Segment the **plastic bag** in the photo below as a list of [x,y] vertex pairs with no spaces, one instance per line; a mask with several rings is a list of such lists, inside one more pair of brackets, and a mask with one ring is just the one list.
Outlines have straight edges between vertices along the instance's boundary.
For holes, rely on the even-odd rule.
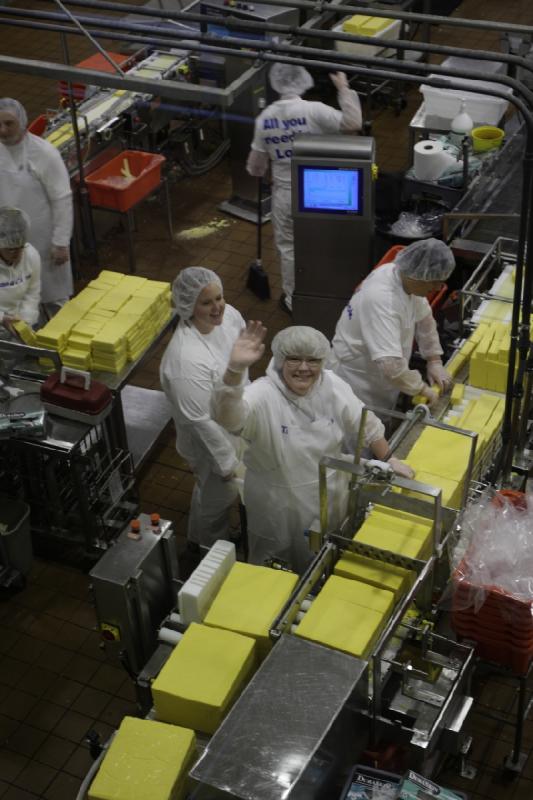
[[390,232],[403,237],[417,239],[430,237],[440,231],[441,221],[441,216],[431,212],[420,214],[415,214],[411,212],[401,212],[397,220],[390,225]]
[[[533,604],[533,495],[501,492],[488,488],[477,502],[468,506],[462,518],[460,534],[451,553],[453,607],[457,610],[471,608],[477,613],[490,593],[494,601],[502,594],[521,602]],[[512,609],[512,605],[502,602],[505,598],[500,597],[499,610]]]

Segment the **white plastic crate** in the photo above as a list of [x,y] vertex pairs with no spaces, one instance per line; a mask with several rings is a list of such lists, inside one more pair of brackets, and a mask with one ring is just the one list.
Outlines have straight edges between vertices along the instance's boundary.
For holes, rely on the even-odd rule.
[[[426,118],[433,117],[432,124],[440,123],[445,124],[450,123],[460,111],[462,98],[466,101],[466,110],[472,119],[475,126],[484,125],[497,125],[500,121],[508,106],[508,101],[501,98],[465,90],[438,88],[423,84],[419,88],[424,97]],[[508,87],[486,81],[469,80],[464,83],[473,90],[480,87],[502,91],[510,95],[513,91]],[[445,80],[444,76],[431,75],[430,77],[438,77]]]
[[[383,45],[365,44],[357,42],[341,41],[335,40],[335,49],[339,52],[351,55],[358,55],[367,57],[371,57],[379,54],[383,55],[383,51],[391,40],[399,39],[401,27],[401,20],[395,20],[376,34],[379,38],[384,40]],[[333,31],[343,33],[343,19],[339,23],[332,28]]]

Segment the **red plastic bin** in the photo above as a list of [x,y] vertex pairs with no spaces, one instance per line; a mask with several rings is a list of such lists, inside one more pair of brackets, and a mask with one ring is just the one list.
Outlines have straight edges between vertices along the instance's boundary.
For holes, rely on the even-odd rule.
[[[140,151],[125,150],[88,175],[86,179],[91,205],[126,212],[133,206],[149,194],[159,185],[161,178],[161,168],[166,158],[161,155]],[[133,179],[124,178],[121,172],[126,158],[128,163]]]

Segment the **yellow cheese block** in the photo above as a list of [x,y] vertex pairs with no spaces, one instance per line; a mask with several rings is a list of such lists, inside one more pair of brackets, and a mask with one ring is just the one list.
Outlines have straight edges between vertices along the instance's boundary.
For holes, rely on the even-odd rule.
[[[427,472],[419,471],[416,476],[417,481],[431,486],[440,488],[442,491],[441,501],[442,505],[455,509],[460,508],[462,496],[462,486],[456,481],[440,477]],[[423,496],[419,493],[406,490],[402,490],[402,493],[421,499]]]
[[354,580],[333,575],[329,577],[318,595],[296,629],[296,634],[302,637],[358,657],[365,657],[369,654],[394,606],[394,593]]
[[353,539],[363,544],[367,544],[405,556],[409,558],[420,559],[429,558],[431,550],[431,541],[429,537],[425,540],[410,535],[404,531],[399,531],[391,529],[375,529],[361,528]]
[[392,24],[393,20],[388,18],[380,18],[369,16],[356,14],[342,23],[342,28],[344,32],[360,36],[377,36],[386,28]]
[[192,623],[188,628],[152,685],[152,693],[157,719],[208,734],[213,734],[235,700],[251,677],[256,664],[254,639],[230,631]]
[[106,270],[102,270],[96,280],[100,284],[107,284],[113,286],[117,285],[123,280],[124,276],[122,273]]
[[346,552],[337,562],[334,568],[334,574],[345,578],[358,580],[376,587],[386,589],[392,592],[397,599],[406,592],[412,584],[414,577],[414,573],[397,566],[348,552]]
[[465,388],[465,384],[455,384],[452,389],[451,396],[451,405],[454,406],[459,404],[463,401]]
[[367,518],[366,523],[370,528],[387,529],[395,530],[419,539],[424,542],[432,532],[433,528],[433,523],[430,519],[397,509],[388,508],[384,506],[376,505]]
[[88,791],[88,800],[174,800],[182,800],[185,795],[187,773],[195,757],[196,741],[194,731],[151,720],[125,717],[122,722],[110,746]]
[[257,641],[260,659],[265,657],[271,648],[269,632],[273,622],[288,599],[299,578],[294,573],[238,562],[232,568],[214,600],[204,620],[204,624],[229,630],[252,637]]
[[18,320],[12,323],[12,327],[16,332],[19,338],[26,344],[33,346],[37,345],[37,340],[35,332],[32,329],[24,320]]
[[467,436],[436,428],[426,427],[408,455],[407,460],[410,465],[416,472],[420,471],[427,472],[446,478],[459,481],[463,480],[467,469],[471,446],[471,440]]

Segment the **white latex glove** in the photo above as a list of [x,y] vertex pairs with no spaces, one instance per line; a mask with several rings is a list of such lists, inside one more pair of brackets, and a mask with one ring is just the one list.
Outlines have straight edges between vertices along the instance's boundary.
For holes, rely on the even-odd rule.
[[67,246],[62,246],[52,245],[51,251],[51,255],[52,263],[57,266],[62,265],[70,260],[70,248]]
[[427,404],[430,408],[435,406],[439,399],[439,395],[425,383],[423,386],[419,393],[419,395],[427,399]]
[[453,380],[452,378],[443,366],[440,360],[436,360],[428,361],[426,369],[429,384],[435,384],[444,392],[451,387]]
[[339,71],[335,73],[330,73],[329,76],[337,91],[345,88],[349,88],[349,84],[346,73]]
[[249,321],[246,327],[240,334],[233,346],[230,356],[228,367],[229,371],[234,373],[242,372],[255,363],[262,357],[265,348],[264,341],[267,330],[260,321]]
[[391,456],[388,462],[391,467],[395,473],[399,475],[408,479],[413,479],[415,475],[415,471],[407,464],[401,461],[393,456]]

